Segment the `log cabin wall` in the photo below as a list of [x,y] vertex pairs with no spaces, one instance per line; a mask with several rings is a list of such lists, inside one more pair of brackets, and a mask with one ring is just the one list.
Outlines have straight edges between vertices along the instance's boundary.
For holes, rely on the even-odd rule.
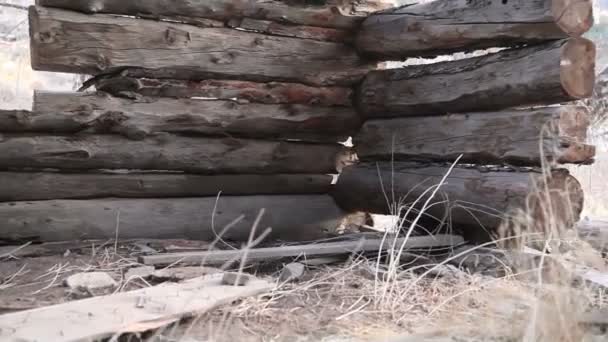
[[[118,228],[121,237],[216,239],[218,234],[230,240],[246,240],[262,207],[266,209],[257,231],[272,227],[271,239],[306,240],[330,236],[352,213],[396,213],[394,203],[407,203],[411,196],[426,196],[419,184],[436,182],[458,156],[475,168],[459,166],[448,178],[447,201],[429,213],[436,217],[462,203],[477,203],[486,209],[455,211],[451,222],[472,231],[497,230],[511,213],[530,204],[531,183],[539,182],[555,190],[568,189],[567,196],[556,196],[555,206],[569,223],[581,213],[582,193],[575,180],[559,168],[547,173],[506,172],[504,167],[494,167],[490,173],[479,170],[485,164],[523,167],[592,162],[595,148],[584,143],[588,124],[585,109],[574,105],[550,106],[588,97],[594,87],[594,44],[579,36],[592,26],[592,12],[586,1],[553,0],[439,1],[396,8],[392,1],[296,0],[290,1],[212,0],[183,1],[167,0],[39,0],[30,9],[32,67],[36,70],[94,75],[78,93],[36,92],[32,111],[0,111],[0,214],[0,241],[113,238]],[[415,56],[430,56],[489,47],[508,47],[499,53],[470,59],[390,70],[378,68],[383,62]],[[355,150],[340,143],[354,136]],[[536,209],[544,199],[531,200]],[[344,170],[334,186],[333,176]]]

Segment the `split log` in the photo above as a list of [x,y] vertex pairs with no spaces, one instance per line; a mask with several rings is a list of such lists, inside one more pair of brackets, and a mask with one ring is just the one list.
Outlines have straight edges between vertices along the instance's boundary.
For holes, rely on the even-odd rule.
[[345,141],[360,128],[361,120],[352,107],[322,107],[303,105],[242,104],[232,101],[160,98],[149,98],[129,99],[112,97],[102,93],[61,93],[35,92],[33,112],[0,112],[0,132],[48,132],[61,134],[83,132],[121,134],[135,140],[143,139],[152,134],[161,132],[182,134],[212,136],[228,136],[271,139],[296,139],[315,142],[336,142]]
[[357,48],[363,54],[377,58],[396,59],[418,56],[434,56],[494,47],[513,46],[566,38],[570,36],[580,37],[593,26],[593,7],[592,0],[525,0],[491,1],[467,1],[437,0],[432,2],[417,3],[379,12],[368,17],[362,25],[357,37]]
[[143,238],[161,239],[168,238],[182,238],[213,241],[222,230],[242,215],[242,219],[234,224],[222,237],[227,240],[246,241],[261,209],[266,210],[256,231],[259,235],[268,227],[273,228],[268,239],[297,240],[311,240],[325,237],[334,232],[345,215],[328,195],[278,195],[274,196],[249,196],[205,197],[198,198],[66,200],[0,203],[0,240],[16,241],[31,240],[48,242],[84,239],[104,239],[115,238],[117,233],[120,239]]
[[283,24],[266,20],[258,20],[247,18],[239,18],[230,20],[227,25],[232,28],[237,28],[249,31],[258,32],[272,35],[326,41],[348,43],[352,42],[352,33],[346,30],[309,26]]
[[358,27],[365,16],[372,12],[388,8],[394,5],[393,0],[319,1],[294,1],[268,0],[262,1],[240,0],[200,0],[176,2],[172,0],[153,0],[130,2],[115,0],[36,0],[36,5],[68,9],[89,14],[100,13],[118,14],[134,16],[143,16],[147,18],[173,18],[178,21],[188,20],[192,18],[207,18],[225,22],[235,18],[249,18],[261,20],[268,20],[287,24],[304,25],[352,30]]
[[318,194],[330,192],[333,176],[327,175],[290,174],[266,175],[197,175],[162,173],[84,173],[30,172],[0,172],[0,201],[17,201],[63,199],[81,199],[110,197],[123,198],[148,198],[189,197],[227,195],[302,194]]
[[365,161],[388,160],[453,161],[462,154],[462,161],[480,164],[489,163],[507,163],[519,165],[541,165],[543,161],[563,163],[588,163],[594,160],[595,148],[584,144],[586,140],[589,123],[588,113],[585,107],[571,106],[559,106],[534,109],[471,113],[440,116],[414,117],[366,121],[360,133],[353,139],[359,159]]
[[473,58],[427,65],[410,66],[398,69],[372,71],[360,87],[358,100],[360,109],[368,118],[406,116],[416,116],[473,111],[496,110],[514,107],[560,103],[588,97],[592,95],[595,82],[595,60],[596,52],[594,43],[584,38],[576,38],[516,49],[502,51],[494,54]]
[[[495,239],[497,234],[512,236],[521,233],[542,233],[552,229],[569,229],[578,221],[583,205],[583,191],[577,180],[564,169],[554,170],[546,180],[542,173],[530,172],[511,172],[465,168],[454,168],[423,215],[424,218],[440,221],[447,219],[453,229],[460,230],[470,239],[487,239],[488,232]],[[403,215],[409,206],[415,209],[410,215],[416,215],[431,194],[430,188],[438,185],[443,177],[448,174],[449,168],[442,166],[424,166],[400,162],[393,163],[385,162],[376,164],[362,164],[344,169],[333,192],[333,196],[341,207],[349,211],[361,211],[380,214],[394,214]]]
[[349,85],[359,81],[373,65],[362,62],[354,49],[344,44],[274,36],[225,28],[203,28],[183,24],[105,15],[87,15],[69,11],[39,7],[30,7],[30,19],[32,66],[35,70],[89,74],[109,74],[121,72],[134,77],[167,78],[193,80],[213,78],[242,79],[256,81],[278,81],[297,82],[315,85]]
[[209,174],[249,174],[302,173],[323,174],[336,172],[339,164],[348,163],[351,156],[349,150],[338,144],[312,144],[224,138],[196,138],[172,136],[168,134],[162,134],[137,141],[129,140],[119,136],[106,135],[58,136],[28,136],[7,134],[0,138],[0,169],[37,168],[53,168],[66,170],[117,169],[144,170],[165,170]]
[[145,96],[183,98],[200,97],[227,100],[235,99],[241,103],[246,102],[272,104],[300,104],[324,106],[352,106],[352,89],[344,87],[314,87],[301,84],[276,82],[262,83],[234,80],[209,80],[193,81],[181,80],[136,78],[119,76],[117,77],[101,78],[93,80],[93,84],[98,90],[112,94],[116,96],[133,97],[137,94]]

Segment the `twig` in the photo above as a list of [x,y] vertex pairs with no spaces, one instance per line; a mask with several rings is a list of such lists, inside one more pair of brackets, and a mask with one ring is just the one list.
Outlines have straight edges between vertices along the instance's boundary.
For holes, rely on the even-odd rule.
[[18,251],[23,249],[32,244],[32,242],[30,241],[22,245],[7,253],[0,255],[0,259],[8,258],[14,256],[14,253],[18,252]]
[[27,11],[29,9],[27,8],[29,7],[15,4],[4,3],[0,3],[0,7],[4,7],[13,8],[15,9]]

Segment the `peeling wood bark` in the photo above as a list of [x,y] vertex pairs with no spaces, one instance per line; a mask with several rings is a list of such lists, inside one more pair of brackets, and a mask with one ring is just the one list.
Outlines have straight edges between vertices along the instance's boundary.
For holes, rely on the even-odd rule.
[[288,25],[266,20],[258,20],[247,18],[231,19],[227,25],[233,28],[238,28],[250,31],[264,33],[272,35],[324,41],[328,41],[346,43],[352,42],[353,35],[350,31],[310,26],[294,25]]
[[196,80],[212,78],[243,79],[255,81],[279,81],[296,82],[314,85],[350,85],[359,81],[373,66],[360,60],[354,49],[344,44],[266,35],[227,28],[202,28],[189,25],[105,15],[88,15],[61,10],[33,6],[30,10],[30,27],[32,58],[32,67],[36,70],[90,74],[110,74],[122,72],[124,76]]
[[493,163],[540,166],[544,160],[562,163],[588,163],[594,160],[595,148],[584,144],[587,136],[587,129],[590,123],[587,110],[583,107],[573,106],[562,106],[533,109],[470,113],[441,116],[414,117],[367,121],[360,132],[354,139],[357,155],[362,161],[389,160],[453,161],[463,154],[462,162],[470,162],[478,164]]
[[195,138],[174,136],[167,134],[161,134],[138,141],[128,140],[120,136],[104,135],[58,136],[41,135],[35,136],[5,134],[0,140],[0,169],[17,168],[53,168],[66,170],[119,169],[142,170],[165,170],[207,174],[246,174],[305,173],[320,174],[335,173],[341,165],[349,163],[352,157],[349,150],[338,144],[312,144],[224,138]]
[[523,0],[491,1],[437,0],[429,2],[418,3],[384,11],[372,15],[365,20],[357,36],[357,46],[359,51],[366,55],[378,58],[395,59],[417,56],[434,56],[478,49],[534,43],[550,40],[563,39],[569,36],[579,37],[593,26],[593,6],[591,0]]
[[352,106],[352,89],[344,87],[314,87],[296,83],[286,83],[276,82],[262,83],[234,80],[206,80],[196,81],[146,78],[140,79],[129,77],[116,76],[108,78],[101,78],[94,83],[96,89],[118,96],[134,97],[136,93],[147,96],[185,98],[202,97],[228,100],[235,99],[240,103],[246,102],[272,104],[300,104],[324,106]]
[[109,197],[118,198],[154,198],[183,197],[242,195],[305,194],[322,194],[330,191],[333,177],[329,175],[291,174],[261,175],[199,175],[167,173],[143,173],[139,172],[123,173],[69,173],[47,172],[0,172],[0,201],[24,201],[66,199],[84,199]]
[[33,113],[0,113],[0,132],[39,132],[64,134],[81,132],[96,133],[116,133],[138,141],[156,133],[171,133],[208,136],[227,136],[283,140],[296,139],[311,142],[343,142],[360,128],[361,120],[353,108],[343,107],[322,107],[298,105],[239,104],[233,101],[157,98],[124,99],[97,93],[60,93],[35,92]]
[[371,71],[360,87],[358,96],[359,110],[369,118],[432,115],[462,112],[496,110],[514,107],[560,103],[588,97],[592,95],[595,82],[595,63],[596,51],[594,43],[584,38],[575,38],[517,49],[507,50],[485,56],[427,65],[410,66],[399,69]]
[[[545,233],[554,226],[560,229],[569,229],[578,221],[583,205],[583,191],[577,180],[564,169],[554,170],[546,181],[541,173],[529,172],[481,171],[476,169],[454,168],[422,217],[435,221],[448,220],[450,227],[458,231],[462,231],[471,239],[488,239],[488,232],[494,238],[501,236],[514,236],[523,233]],[[409,205],[419,210],[431,194],[427,189],[439,184],[443,176],[448,174],[449,166],[425,166],[401,162],[381,162],[374,164],[362,164],[344,169],[332,194],[341,207],[349,211],[361,211],[380,214],[395,214],[404,215]],[[549,189],[548,193],[538,191],[538,189]],[[418,211],[413,211],[411,220]]]
[[240,216],[245,216],[221,237],[227,240],[247,241],[254,222],[261,209],[267,209],[256,231],[258,235],[270,226],[273,230],[267,238],[298,241],[322,238],[334,232],[346,214],[338,208],[331,197],[327,195],[278,195],[274,196],[238,196],[214,197],[154,199],[123,199],[65,200],[0,203],[0,240],[16,241],[26,239],[49,242],[85,239],[107,239],[115,237],[117,221],[119,225],[119,235],[121,239],[144,238],[160,239],[167,238],[182,238],[213,241],[222,230]]

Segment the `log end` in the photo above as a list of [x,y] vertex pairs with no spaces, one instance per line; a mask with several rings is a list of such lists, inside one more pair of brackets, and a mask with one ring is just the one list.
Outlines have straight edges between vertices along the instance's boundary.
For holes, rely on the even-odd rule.
[[561,69],[560,73],[562,86],[565,92],[574,99],[580,99],[592,97],[595,83],[596,45],[591,41],[584,38],[569,39],[570,40],[563,45],[561,56]]
[[590,29],[594,25],[593,6],[592,0],[552,0],[552,9],[551,9],[553,17],[557,25],[566,33],[571,36],[577,37],[582,35]]

